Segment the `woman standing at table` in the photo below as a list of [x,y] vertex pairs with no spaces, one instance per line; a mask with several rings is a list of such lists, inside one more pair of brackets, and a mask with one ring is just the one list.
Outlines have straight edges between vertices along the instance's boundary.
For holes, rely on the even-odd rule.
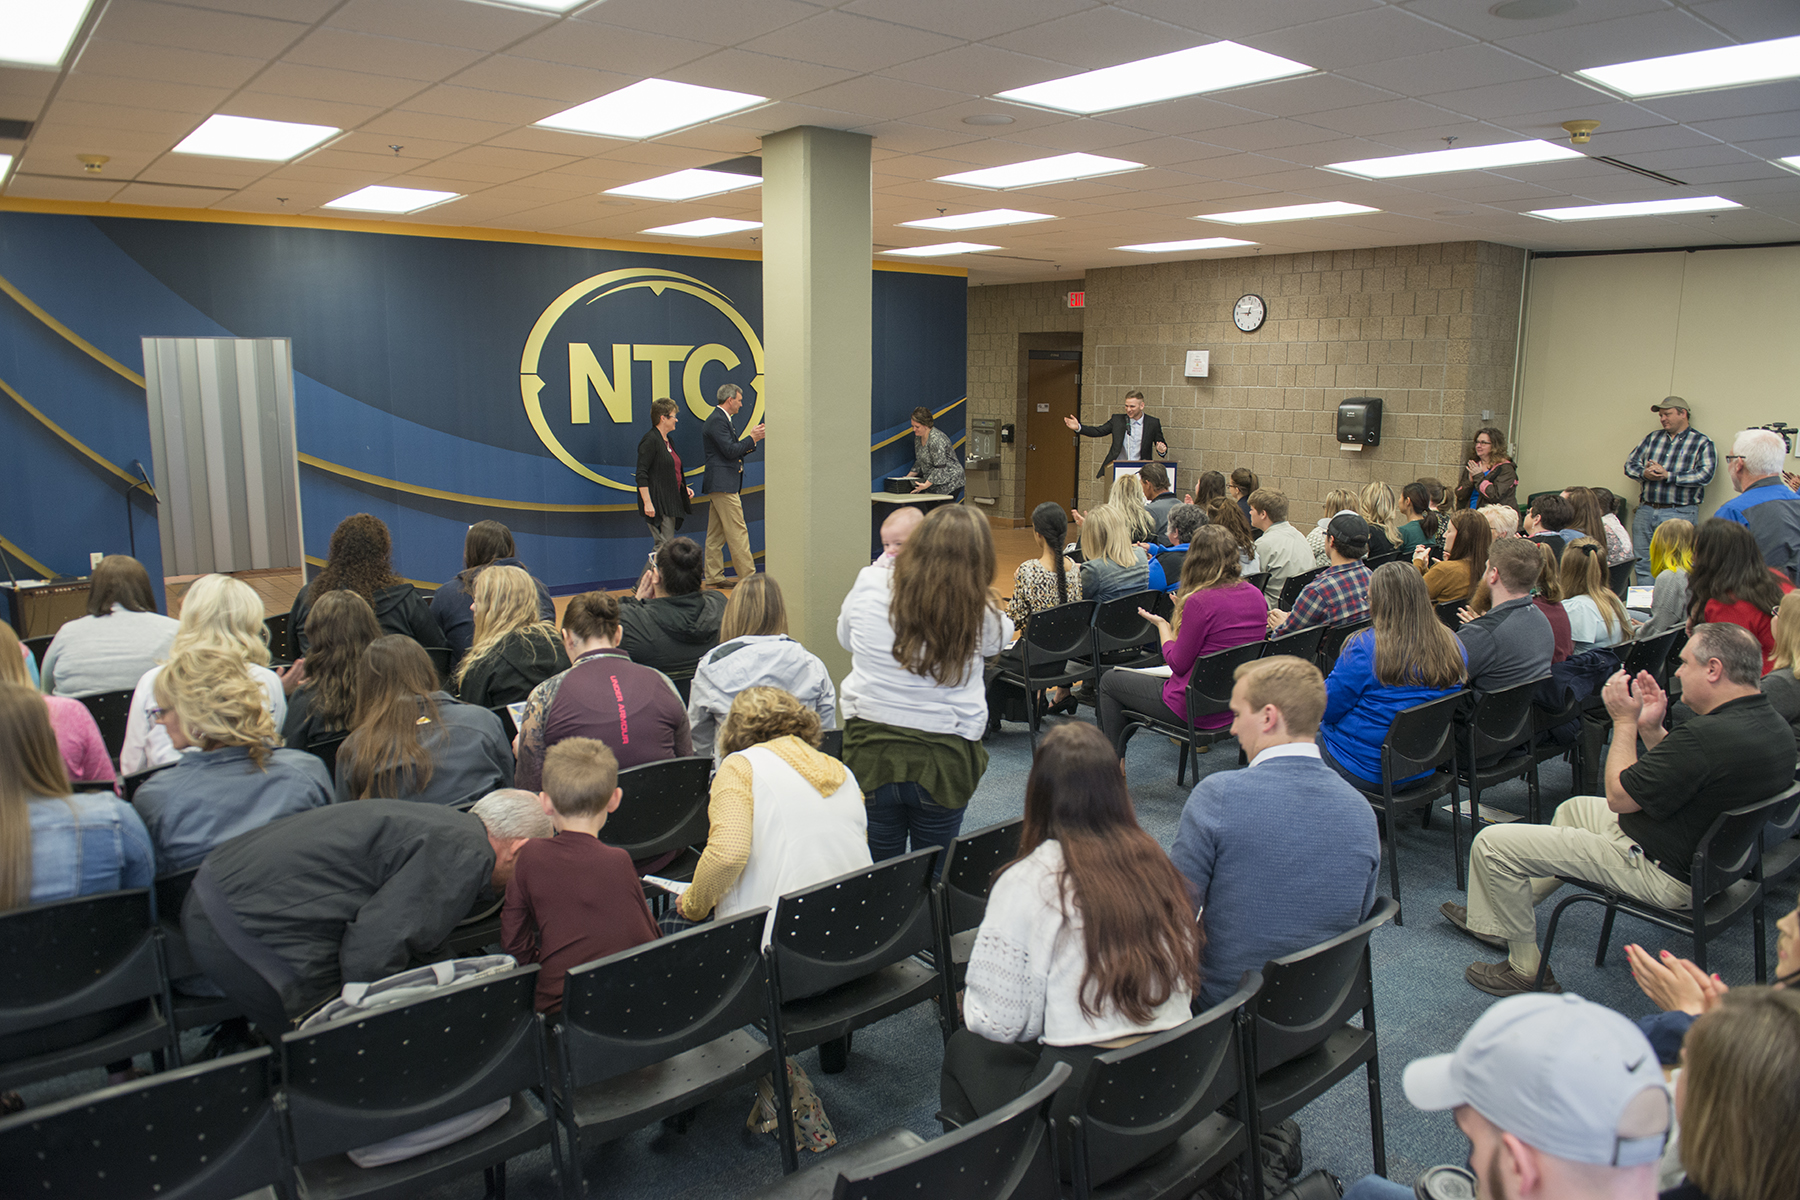
[[691,509],[692,489],[685,486],[681,459],[672,446],[671,435],[678,422],[677,406],[672,399],[659,398],[651,404],[651,428],[639,443],[635,478],[639,509],[649,526],[655,549],[672,539]]
[[965,478],[964,469],[946,435],[935,428],[935,418],[929,409],[921,406],[912,411],[911,430],[915,438],[915,462],[912,474],[920,481],[913,490],[953,496],[964,487]]

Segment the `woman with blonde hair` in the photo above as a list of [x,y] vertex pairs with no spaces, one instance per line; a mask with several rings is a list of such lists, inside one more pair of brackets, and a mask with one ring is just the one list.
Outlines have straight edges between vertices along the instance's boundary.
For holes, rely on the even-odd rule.
[[1569,617],[1575,653],[1597,647],[1611,647],[1631,639],[1632,623],[1618,597],[1608,588],[1604,546],[1592,537],[1580,537],[1569,543],[1561,559],[1560,581],[1564,596],[1562,605]]
[[1137,546],[1122,508],[1109,504],[1093,510],[1081,524],[1080,543],[1084,558],[1079,571],[1082,598],[1101,602],[1148,590],[1149,560],[1147,553]]
[[454,676],[454,694],[465,702],[487,708],[525,700],[538,684],[572,665],[552,622],[542,619],[536,582],[520,567],[495,564],[482,569],[475,577],[473,592],[474,637]]
[[[237,658],[246,676],[261,686],[267,708],[277,729],[286,718],[287,700],[283,678],[271,670],[264,604],[257,592],[243,581],[221,574],[208,574],[195,581],[182,599],[180,622],[166,659],[170,662],[187,653],[213,653]],[[181,755],[157,719],[156,680],[166,667],[159,665],[146,671],[137,683],[128,714],[125,736],[120,755],[120,773],[127,776],[176,762]]]
[[1370,526],[1370,542],[1367,556],[1371,558],[1391,553],[1400,547],[1402,539],[1396,519],[1397,501],[1394,489],[1383,481],[1372,481],[1361,490],[1356,507],[1358,512]]
[[[1794,728],[1797,748],[1800,748],[1800,590],[1783,596],[1774,621],[1774,649],[1772,667],[1761,679],[1761,691],[1775,709]],[[1658,534],[1668,525],[1675,522],[1666,522],[1657,529]]]
[[1453,601],[1465,601],[1471,598],[1486,569],[1493,529],[1479,513],[1467,509],[1452,514],[1444,532],[1444,559],[1434,564],[1430,560],[1428,546],[1415,547],[1412,565],[1425,580],[1431,603],[1438,604]]
[[1791,1200],[1800,1176],[1800,1139],[1794,1136],[1800,1120],[1800,991],[1792,987],[1733,988],[1689,1028],[1682,1045],[1683,1068],[1674,1085],[1686,1182],[1661,1194],[1670,1200]]
[[280,817],[333,802],[332,777],[320,759],[302,750],[278,748],[280,739],[259,684],[244,673],[238,656],[230,651],[198,650],[176,656],[157,676],[153,686],[161,724],[178,753],[175,764],[143,780],[133,801],[151,836],[160,873],[194,868],[216,846]]
[[[842,604],[837,622],[838,643],[851,653],[852,669],[841,686],[840,701],[845,723],[843,761],[854,772],[868,799],[869,848],[876,862],[928,845],[947,845],[960,831],[964,810],[988,765],[981,739],[988,725],[983,662],[1008,644],[1014,631],[991,585],[995,572],[995,551],[988,520],[977,507],[958,505],[934,509],[913,533],[891,571],[865,567]],[[1104,506],[1095,519],[1110,520]]]
[[295,685],[288,699],[288,713],[281,726],[284,744],[304,751],[322,735],[348,730],[352,726],[356,703],[357,672],[364,649],[383,634],[369,603],[354,591],[340,590],[323,594],[307,615],[306,632],[311,647],[307,656],[286,673],[283,685]]
[[1347,488],[1335,488],[1327,492],[1323,504],[1323,514],[1306,538],[1313,552],[1315,566],[1322,567],[1328,565],[1326,541],[1326,531],[1331,520],[1342,511],[1360,516],[1358,495]]
[[1107,505],[1118,509],[1123,514],[1130,539],[1133,543],[1147,541],[1163,531],[1157,530],[1155,520],[1148,508],[1142,483],[1136,473],[1118,475],[1112,484]]
[[695,755],[710,755],[717,764],[726,750],[715,744],[721,725],[733,710],[736,697],[749,688],[779,689],[810,709],[825,729],[836,727],[836,692],[824,662],[788,635],[788,620],[782,590],[767,572],[759,572],[736,584],[722,616],[719,645],[707,653],[697,665],[687,709]]
[[1685,625],[1687,618],[1688,580],[1693,558],[1695,528],[1692,522],[1678,518],[1665,521],[1656,526],[1649,548],[1649,568],[1653,581],[1652,601],[1648,620],[1638,634],[1639,638],[1654,636]]
[[1488,504],[1512,505],[1515,499],[1518,477],[1516,466],[1508,457],[1505,434],[1496,427],[1482,427],[1472,436],[1467,463],[1461,468],[1455,493],[1456,507],[1472,509]]
[[[50,715],[50,720],[69,779],[75,783],[108,782],[115,777],[110,756],[91,712],[81,701],[66,697],[44,695],[43,700]],[[36,692],[19,649],[21,645],[10,625],[0,621],[0,682],[25,686]]]

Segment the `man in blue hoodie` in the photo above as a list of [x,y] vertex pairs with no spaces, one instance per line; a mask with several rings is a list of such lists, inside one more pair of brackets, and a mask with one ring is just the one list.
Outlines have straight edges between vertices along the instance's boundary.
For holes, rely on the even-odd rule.
[[1794,580],[1800,563],[1800,498],[1784,482],[1781,471],[1788,449],[1781,435],[1768,429],[1748,429],[1737,434],[1731,453],[1724,457],[1736,495],[1717,508],[1715,516],[1750,528],[1768,566]]

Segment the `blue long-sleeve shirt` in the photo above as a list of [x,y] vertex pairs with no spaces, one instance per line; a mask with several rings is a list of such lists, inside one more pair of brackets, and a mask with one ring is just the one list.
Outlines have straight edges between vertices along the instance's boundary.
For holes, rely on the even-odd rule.
[[1778,474],[1757,480],[1718,507],[1714,516],[1748,527],[1753,534],[1768,566],[1794,579],[1800,563],[1800,497],[1787,487]]
[[[1391,686],[1383,684],[1375,677],[1375,644],[1372,630],[1354,635],[1345,646],[1326,682],[1327,706],[1319,729],[1329,753],[1345,768],[1378,788],[1381,777],[1381,746],[1397,714],[1403,709],[1454,693],[1459,687]],[[1396,786],[1423,778],[1427,772],[1396,781]],[[1467,651],[1457,642],[1466,664]]]

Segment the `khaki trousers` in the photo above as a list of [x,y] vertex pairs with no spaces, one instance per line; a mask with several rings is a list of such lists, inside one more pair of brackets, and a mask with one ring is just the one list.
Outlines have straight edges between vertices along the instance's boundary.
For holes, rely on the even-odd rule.
[[1467,907],[1469,929],[1513,941],[1536,941],[1535,906],[1563,885],[1553,875],[1564,874],[1601,884],[1649,904],[1684,911],[1689,905],[1691,889],[1645,858],[1634,841],[1620,829],[1618,815],[1610,811],[1604,797],[1572,797],[1557,808],[1551,826],[1520,823],[1484,826],[1471,847]]
[[710,493],[705,562],[705,584],[718,585],[724,581],[724,550],[729,543],[732,561],[738,581],[742,581],[755,573],[756,569],[739,493]]

